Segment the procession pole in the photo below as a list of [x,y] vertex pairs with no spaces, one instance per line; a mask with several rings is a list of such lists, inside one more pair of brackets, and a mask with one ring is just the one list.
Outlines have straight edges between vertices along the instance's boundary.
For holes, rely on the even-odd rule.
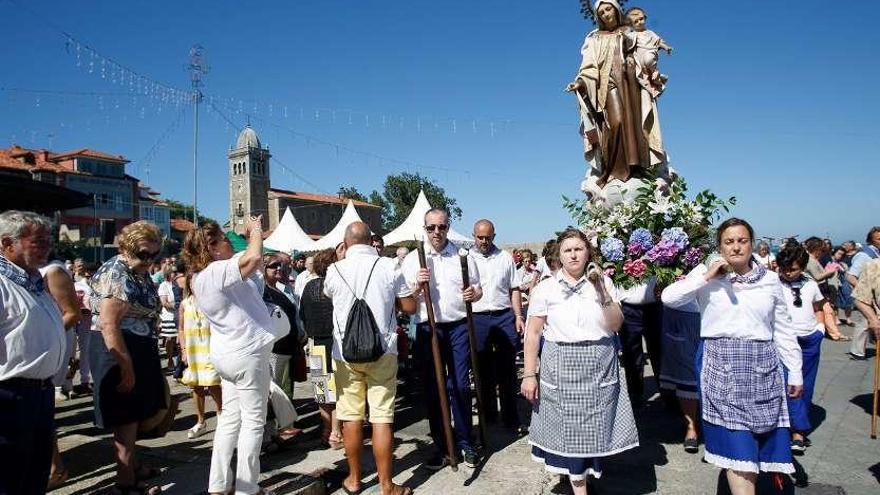
[[878,401],[880,393],[880,352],[877,352],[874,359],[875,363],[873,377],[872,413],[871,422],[871,438],[876,440],[877,436],[878,408]]
[[[481,445],[487,449],[487,442],[486,425],[482,393],[481,380],[478,363],[476,337],[474,327],[472,306],[471,302],[465,301],[466,317],[471,364],[476,394],[476,401]],[[460,248],[459,253],[462,277],[462,289],[465,290],[470,286],[469,268],[467,260],[468,251]]]
[[[457,472],[457,458],[455,451],[454,439],[451,425],[449,403],[445,381],[445,375],[441,358],[431,294],[428,282],[421,282],[421,289],[425,299],[428,321],[431,337],[431,346],[436,384],[439,397],[444,432],[451,469]],[[417,249],[420,266],[423,269],[427,268],[423,242],[420,241]]]

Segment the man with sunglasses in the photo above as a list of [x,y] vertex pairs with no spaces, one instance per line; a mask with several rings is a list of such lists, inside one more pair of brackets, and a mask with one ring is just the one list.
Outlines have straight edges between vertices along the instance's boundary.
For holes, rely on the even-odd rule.
[[803,455],[809,443],[805,436],[811,429],[809,414],[820,358],[821,346],[825,333],[823,305],[825,301],[817,282],[803,273],[810,260],[810,256],[805,248],[799,244],[793,243],[785,246],[776,257],[780,281],[784,287],[783,294],[792,320],[792,324],[802,355],[802,370],[804,386],[803,394],[798,398],[787,397],[792,435],[791,450],[794,455]]
[[495,386],[499,388],[501,416],[505,426],[522,435],[527,432],[520,424],[517,412],[516,401],[518,390],[516,371],[516,356],[525,327],[521,298],[520,285],[514,260],[510,253],[500,249],[494,244],[495,228],[491,221],[483,219],[474,223],[473,234],[476,243],[470,252],[478,267],[484,296],[473,305],[475,331],[477,339],[483,402],[486,416],[491,420],[497,416]]
[[421,368],[422,383],[426,390],[425,398],[432,440],[438,450],[436,455],[424,465],[427,469],[440,470],[449,462],[442,453],[447,451],[432,358],[430,330],[422,284],[427,282],[430,289],[437,331],[442,356],[449,374],[446,378],[457,448],[462,452],[465,464],[473,468],[480,462],[472,440],[472,418],[470,376],[470,356],[466,317],[465,302],[477,302],[482,296],[479,272],[472,255],[468,255],[469,286],[463,290],[462,275],[458,247],[448,241],[449,219],[446,210],[433,208],[424,214],[426,269],[420,267],[418,253],[414,251],[407,256],[402,265],[402,273],[419,304],[417,332],[414,355]]

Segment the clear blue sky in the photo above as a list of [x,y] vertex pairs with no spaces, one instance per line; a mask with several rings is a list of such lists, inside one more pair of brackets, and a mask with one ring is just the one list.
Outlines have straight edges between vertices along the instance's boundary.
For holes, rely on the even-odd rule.
[[[495,219],[500,242],[540,241],[571,221],[561,206],[561,195],[577,196],[584,171],[573,99],[561,90],[577,70],[583,36],[592,26],[579,15],[576,0],[529,1],[328,0],[259,2],[224,1],[81,2],[34,0],[0,0],[0,38],[4,55],[0,97],[0,144],[59,149],[89,147],[129,157],[129,172],[145,180],[167,197],[191,201],[192,114],[188,109],[178,121],[175,107],[125,95],[127,88],[102,78],[97,64],[90,75],[86,57],[77,68],[74,50],[67,48],[58,28],[139,73],[183,90],[190,86],[185,66],[190,45],[202,43],[211,69],[204,90],[238,127],[250,120],[273,154],[272,186],[297,190],[335,192],[340,185],[352,185],[364,192],[380,187],[387,174],[414,170],[434,179],[459,201],[465,215],[455,228],[467,232],[478,217]],[[840,5],[818,2],[644,0],[650,26],[677,49],[672,57],[661,57],[661,68],[671,79],[659,103],[666,148],[693,191],[705,188],[740,199],[734,213],[752,221],[761,235],[829,235],[837,241],[862,235],[877,222],[880,137],[880,73],[878,9],[874,2]],[[203,106],[200,157],[199,204],[206,214],[222,220],[228,216],[226,151],[238,132],[219,115]],[[102,93],[106,95],[39,94],[7,88]],[[403,165],[386,158],[409,160],[418,165]],[[345,147],[383,157],[347,152]]]

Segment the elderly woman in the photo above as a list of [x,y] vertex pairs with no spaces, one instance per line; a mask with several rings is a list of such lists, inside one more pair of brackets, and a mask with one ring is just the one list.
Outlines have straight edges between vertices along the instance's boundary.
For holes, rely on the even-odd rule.
[[702,427],[705,444],[705,460],[727,471],[727,480],[734,495],[754,495],[758,471],[794,473],[790,448],[789,417],[782,363],[788,371],[788,395],[793,398],[800,396],[803,389],[801,353],[778,275],[755,261],[752,256],[753,229],[745,220],[731,218],[722,223],[717,230],[716,238],[721,258],[709,264],[698,266],[686,278],[667,287],[662,294],[663,304],[680,310],[695,300],[701,312],[701,343],[697,354],[702,408]]
[[323,289],[327,268],[338,259],[335,249],[327,249],[315,254],[313,267],[318,278],[309,281],[303,291],[300,308],[300,316],[309,339],[310,355],[310,365],[322,379],[316,383],[315,394],[320,410],[322,425],[322,440],[326,442],[334,449],[341,449],[343,445],[340,421],[336,419],[335,405],[336,401],[336,389],[332,363],[333,331],[333,305],[331,299],[324,294]]
[[102,338],[90,338],[90,364],[94,381],[95,419],[97,426],[113,430],[117,472],[115,492],[120,494],[153,493],[160,491],[158,487],[145,488],[139,480],[155,475],[155,471],[144,467],[138,468],[135,456],[135,443],[140,422],[152,417],[161,409],[166,409],[165,387],[156,340],[161,305],[156,289],[149,276],[149,266],[160,252],[162,236],[157,226],[147,221],[138,221],[125,227],[119,234],[119,254],[102,265],[90,281],[94,293],[91,299],[92,310],[98,317],[98,325]]
[[[612,282],[595,267],[588,274],[586,268],[592,253],[591,245],[581,231],[569,228],[559,236],[557,244],[562,267],[555,274],[539,283],[532,292],[525,342],[525,365],[521,390],[523,395],[534,404],[529,439],[534,460],[544,464],[548,471],[569,476],[575,495],[585,495],[587,491],[586,477],[590,475],[601,476],[600,459],[638,446],[638,436],[624,380],[620,376],[616,332],[624,321]],[[544,340],[540,358],[540,376],[538,370],[539,343],[542,336]]]
[[[260,217],[251,217],[246,224],[248,247],[241,255],[233,256],[232,246],[217,224],[209,221],[188,233],[183,246],[183,257],[191,273],[192,291],[198,307],[211,325],[210,359],[220,377],[223,403],[214,437],[208,492],[212,494],[228,494],[234,488],[236,494],[253,494],[261,491],[258,485],[260,467],[259,456],[266,417],[271,375],[269,357],[273,342],[290,329],[276,326],[262,298],[263,283],[259,276],[262,259],[262,233]],[[231,460],[237,447],[237,470],[234,478],[231,468]]]

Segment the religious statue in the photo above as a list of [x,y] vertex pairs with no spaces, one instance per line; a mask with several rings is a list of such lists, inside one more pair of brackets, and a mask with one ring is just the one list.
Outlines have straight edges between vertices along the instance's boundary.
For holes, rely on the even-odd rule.
[[583,139],[585,158],[591,166],[581,188],[594,203],[613,203],[634,195],[644,176],[655,175],[658,181],[665,184],[669,182],[668,158],[662,140],[656,103],[667,79],[657,68],[657,50],[672,50],[659,36],[645,28],[646,15],[643,9],[630,9],[630,17],[625,17],[618,0],[597,0],[589,11],[595,20],[597,28],[588,34],[581,49],[582,61],[575,80],[565,89],[576,94],[581,117],[580,131]]

